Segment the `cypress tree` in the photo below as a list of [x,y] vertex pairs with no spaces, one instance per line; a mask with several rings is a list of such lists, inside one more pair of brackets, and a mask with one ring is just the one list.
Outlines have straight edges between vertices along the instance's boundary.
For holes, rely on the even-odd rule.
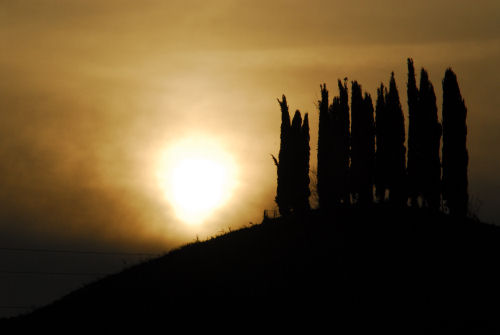
[[310,160],[310,147],[309,143],[310,141],[309,126],[308,115],[309,114],[305,113],[303,122],[301,130],[301,152],[300,154],[301,158],[300,173],[299,178],[300,184],[298,204],[297,210],[301,212],[310,210],[309,198],[311,193],[309,188],[310,180],[309,174],[310,166],[309,162]]
[[291,155],[290,136],[291,130],[290,117],[288,109],[288,106],[285,95],[282,96],[282,101],[278,100],[281,110],[281,121],[280,144],[280,148],[278,160],[273,156],[274,161],[277,167],[277,193],[275,199],[275,201],[282,216],[286,216],[290,214],[291,210],[291,191],[290,187],[292,178],[291,163]]
[[289,215],[293,212],[302,212],[306,211],[310,208],[309,203],[310,190],[309,189],[309,158],[310,154],[309,141],[309,128],[308,115],[306,114],[303,123],[301,116],[300,111],[296,110],[291,124],[285,95],[281,101],[278,101],[280,105],[282,114],[281,137],[279,160],[272,156],[278,170],[277,194],[275,200],[277,204],[281,215],[285,216]]
[[300,112],[297,110],[294,115],[291,125],[290,141],[291,157],[290,165],[291,175],[290,184],[291,206],[293,211],[295,211],[299,208],[302,207],[300,203],[303,182],[302,178],[303,152],[302,128],[302,120]]
[[467,177],[468,165],[468,154],[466,146],[467,128],[466,122],[467,110],[465,103],[461,95],[456,75],[449,67],[446,71],[443,81],[443,106],[442,111],[443,145],[442,153],[443,165],[443,198],[447,207],[452,215],[466,216],[468,207],[468,181]]
[[422,68],[421,73],[419,96],[419,111],[421,120],[419,124],[419,140],[422,151],[421,164],[420,162],[421,172],[421,181],[422,193],[426,203],[431,209],[439,209],[440,205],[441,187],[441,165],[439,156],[441,135],[442,133],[441,125],[438,120],[436,98],[433,86],[428,77],[426,70]]
[[391,203],[397,206],[405,206],[407,198],[405,180],[406,182],[406,160],[405,135],[404,118],[400,102],[399,95],[393,72],[392,71],[386,102],[387,122],[387,141],[388,157],[390,166],[388,171],[389,181],[389,199]]
[[333,123],[332,131],[334,135],[334,152],[332,157],[334,164],[333,174],[334,184],[331,186],[337,188],[336,195],[337,196],[336,203],[340,202],[344,204],[350,204],[349,176],[350,154],[350,128],[349,101],[347,83],[347,78],[343,83],[338,79],[339,96],[334,98],[330,111],[333,119]]
[[363,166],[363,114],[363,100],[361,86],[354,80],[351,85],[351,116],[352,120],[351,133],[351,145],[350,186],[350,190],[354,200],[359,200],[359,193],[361,193],[363,173],[362,174]]
[[352,119],[351,134],[351,167],[350,165],[351,189],[352,197],[361,205],[365,205],[373,201],[373,170],[374,148],[374,134],[373,107],[371,97],[367,93],[363,99],[361,86],[356,81],[352,82],[351,99],[351,115]]
[[330,124],[330,131],[332,135],[331,140],[331,176],[329,188],[332,190],[332,204],[337,205],[343,202],[347,195],[348,189],[348,183],[345,170],[344,143],[345,130],[343,126],[342,113],[342,106],[340,100],[340,96],[335,96],[329,108]]
[[317,189],[319,205],[319,209],[326,209],[333,202],[331,192],[331,169],[332,169],[330,156],[332,151],[331,145],[332,143],[331,139],[332,135],[331,130],[330,132],[331,124],[328,107],[329,103],[328,98],[328,91],[325,84],[322,85],[320,85],[321,91],[321,99],[318,103],[319,109],[318,144],[317,151]]
[[324,209],[340,203],[349,204],[349,159],[350,127],[347,83],[338,80],[339,92],[339,96],[334,97],[332,105],[328,106],[328,92],[325,85],[321,85],[321,90],[322,98],[319,102],[320,117],[318,137],[318,166],[317,175],[319,206]]
[[418,197],[421,193],[420,187],[422,182],[421,173],[421,166],[418,165],[422,160],[422,148],[419,146],[420,142],[418,138],[421,132],[419,125],[419,112],[418,108],[419,104],[419,92],[416,83],[414,66],[412,58],[408,58],[408,70],[407,93],[407,98],[409,113],[409,123],[408,146],[408,165],[407,169],[408,175],[408,194],[411,200],[412,206],[418,206]]
[[366,186],[365,184],[366,199],[367,203],[373,203],[373,190],[375,170],[375,132],[374,111],[372,99],[370,94],[365,93],[364,102],[364,111],[366,119],[365,124],[366,148],[366,162],[365,166]]
[[386,101],[387,91],[382,83],[377,90],[377,97],[375,113],[376,152],[375,157],[375,177],[376,195],[379,202],[385,202],[385,195],[389,184],[388,179],[389,163],[387,145],[387,130],[388,126]]

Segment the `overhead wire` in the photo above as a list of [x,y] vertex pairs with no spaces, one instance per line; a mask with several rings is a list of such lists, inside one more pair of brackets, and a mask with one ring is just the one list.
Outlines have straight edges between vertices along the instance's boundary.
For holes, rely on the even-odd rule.
[[145,253],[119,252],[92,251],[86,250],[81,250],[59,249],[54,249],[32,248],[18,248],[4,247],[0,247],[0,251],[24,252],[45,253],[58,253],[75,254],[98,255],[124,256],[148,256],[152,257],[154,256],[158,256],[161,254]]

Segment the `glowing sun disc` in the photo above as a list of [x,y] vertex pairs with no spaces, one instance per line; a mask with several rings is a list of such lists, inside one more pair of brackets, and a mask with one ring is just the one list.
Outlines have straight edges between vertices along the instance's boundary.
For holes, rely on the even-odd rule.
[[195,224],[203,222],[207,218],[218,208],[224,205],[231,196],[235,185],[235,168],[233,160],[218,144],[204,139],[188,139],[173,144],[167,151],[158,172],[159,181],[166,198],[173,207],[178,218],[187,223]]

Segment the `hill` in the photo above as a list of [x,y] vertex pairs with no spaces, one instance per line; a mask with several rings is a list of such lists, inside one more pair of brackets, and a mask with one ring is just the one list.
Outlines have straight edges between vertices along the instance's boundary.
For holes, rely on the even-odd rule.
[[45,307],[23,316],[3,321],[4,326],[56,326],[102,324],[126,326],[131,323],[192,326],[197,325],[231,324],[262,325],[271,322],[276,326],[294,327],[299,325],[326,326],[330,329],[389,328],[418,332],[467,330],[475,333],[497,329],[498,306],[500,302],[500,228],[470,219],[458,219],[439,213],[410,209],[395,210],[387,207],[377,206],[368,209],[340,208],[325,216],[315,211],[306,216],[263,220],[262,224],[241,229],[205,241],[188,244],[161,257],[135,266],[86,286]]

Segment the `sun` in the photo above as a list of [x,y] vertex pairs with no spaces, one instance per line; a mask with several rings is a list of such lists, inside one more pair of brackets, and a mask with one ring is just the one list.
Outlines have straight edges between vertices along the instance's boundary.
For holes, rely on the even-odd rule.
[[166,199],[170,203],[179,219],[190,224],[199,224],[203,222],[230,199],[236,185],[235,166],[233,159],[219,144],[206,138],[188,138],[172,144],[166,151],[157,173],[160,185]]

